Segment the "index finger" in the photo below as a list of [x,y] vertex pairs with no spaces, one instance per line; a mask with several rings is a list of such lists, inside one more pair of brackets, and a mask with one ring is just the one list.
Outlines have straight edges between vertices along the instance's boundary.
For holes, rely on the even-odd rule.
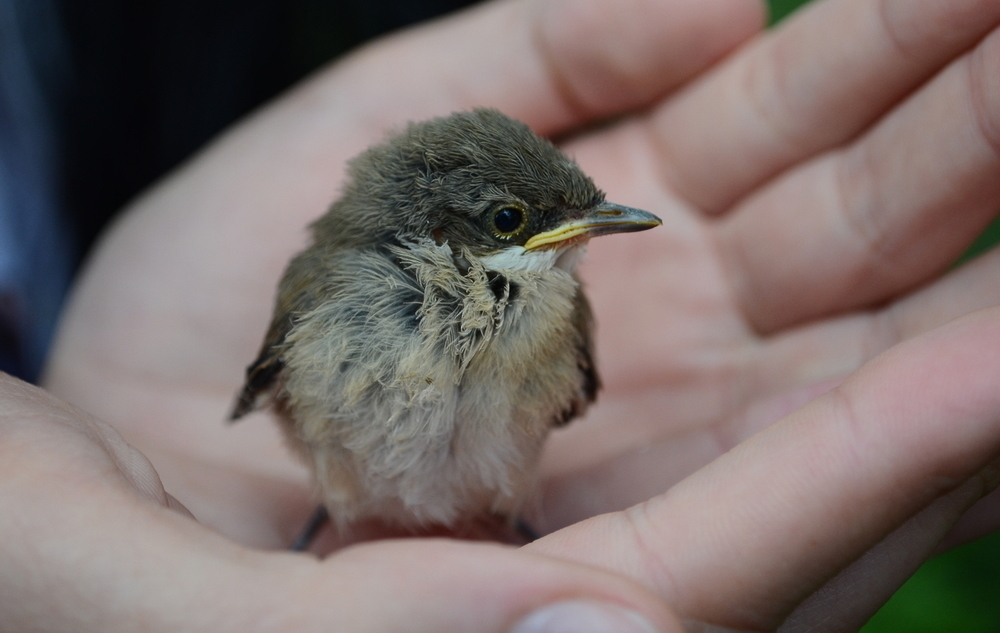
[[[654,588],[686,616],[740,629],[771,630],[800,602],[934,501],[964,487],[972,477],[972,490],[963,489],[957,513],[952,502],[937,509],[951,520],[989,489],[989,482],[974,476],[1000,454],[1000,391],[1000,360],[994,351],[1000,343],[1000,306],[978,312],[894,348],[868,363],[840,386],[743,443],[661,495],[628,511],[600,516],[546,536],[530,547],[619,571]],[[939,540],[947,530],[948,524],[937,526]]]
[[983,0],[828,0],[811,4],[700,81],[664,103],[654,116],[652,141],[662,159],[661,174],[671,189],[704,211],[719,212],[789,166],[850,140],[906,95],[957,56],[972,47],[1000,22],[1000,3]]
[[[424,118],[475,106],[492,106],[523,120],[543,135],[560,134],[598,119],[646,106],[707,68],[761,28],[765,13],[764,2],[740,0],[707,0],[695,3],[678,0],[554,0],[534,2],[510,1],[488,3],[457,16],[378,42],[340,68],[332,68],[329,80],[338,74],[339,90],[351,85],[352,115],[372,119],[378,132],[403,120]],[[325,81],[322,77],[313,84],[321,89]]]

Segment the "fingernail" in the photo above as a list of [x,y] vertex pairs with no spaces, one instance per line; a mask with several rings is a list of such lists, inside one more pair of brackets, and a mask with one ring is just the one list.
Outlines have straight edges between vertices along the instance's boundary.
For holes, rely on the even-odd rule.
[[644,616],[616,605],[578,600],[559,602],[545,606],[531,613],[514,626],[510,633],[657,633],[657,629]]

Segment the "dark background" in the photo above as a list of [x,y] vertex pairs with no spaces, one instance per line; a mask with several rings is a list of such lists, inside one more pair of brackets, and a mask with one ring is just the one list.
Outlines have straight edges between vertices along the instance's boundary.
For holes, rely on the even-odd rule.
[[471,0],[216,0],[61,0],[57,2],[68,68],[56,111],[62,144],[63,210],[73,233],[77,258],[83,255],[106,222],[128,200],[244,114],[278,94],[322,64],[374,36],[472,4]]

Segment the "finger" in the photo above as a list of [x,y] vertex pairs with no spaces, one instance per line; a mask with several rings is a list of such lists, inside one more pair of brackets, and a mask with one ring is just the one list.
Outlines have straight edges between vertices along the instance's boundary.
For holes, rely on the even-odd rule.
[[[546,458],[554,454],[555,458],[543,463],[542,510],[538,527],[543,534],[565,527],[599,514],[623,510],[658,495],[750,437],[839,385],[841,378],[803,384],[755,401],[726,422],[711,421],[679,432],[663,422],[664,411],[675,412],[660,400],[660,408],[630,406],[632,400],[640,399],[639,395],[629,393],[615,399],[611,406],[623,411],[626,415],[605,417],[602,421],[616,429],[613,437],[597,433],[577,436],[574,443],[558,445],[553,441],[547,448]],[[589,417],[577,424],[591,424],[597,421]],[[648,417],[643,423],[632,419]]]
[[[101,464],[108,480],[127,487],[136,494],[160,506],[171,507],[172,503],[148,459],[125,441],[110,425],[56,399],[36,387],[0,372],[0,447],[8,452],[0,462],[14,471],[24,471],[38,466],[37,462],[68,462],[68,470],[72,470],[74,460],[81,460],[88,464]],[[29,440],[32,444],[44,446],[47,450],[32,454],[24,446]],[[189,514],[186,508],[174,502],[174,507],[183,514]]]
[[655,118],[656,141],[664,160],[663,174],[673,190],[705,211],[720,211],[786,167],[851,139],[955,56],[968,49],[1000,21],[1000,4],[986,0],[830,0],[807,7],[744,53],[731,59],[724,67],[666,104]]
[[780,633],[859,630],[934,552],[938,545],[963,514],[983,495],[984,481],[977,477],[938,499],[890,534],[795,608],[779,629]]
[[362,120],[373,121],[376,132],[406,119],[423,118],[474,106],[491,105],[525,121],[544,134],[555,134],[605,116],[645,106],[706,68],[763,27],[765,4],[759,1],[725,0],[691,3],[679,0],[611,2],[607,0],[551,0],[547,2],[494,2],[449,20],[383,42],[332,71],[354,91],[352,112]]
[[[758,345],[749,380],[758,394],[776,394],[770,398],[802,400],[794,395],[809,392],[814,387],[842,377],[880,353],[903,341],[937,328],[954,319],[974,311],[1000,304],[1000,250],[994,249],[951,272],[927,286],[884,307],[821,321],[767,338]],[[782,417],[767,413],[762,417],[751,411],[732,422],[728,428],[737,442]]]
[[879,311],[882,318],[892,322],[886,329],[895,332],[898,339],[906,339],[931,330],[964,314],[986,307],[1000,304],[1000,249],[995,249],[964,265],[926,287],[899,300]]
[[[824,321],[772,337],[760,346],[756,360],[753,383],[763,393],[801,392],[801,385],[814,385],[852,371],[874,356],[899,343],[939,327],[952,320],[974,311],[1000,304],[1000,250],[994,249],[953,271],[935,282],[884,307],[875,310]],[[768,421],[738,419],[731,426],[737,439],[746,437],[781,417],[768,416]]]
[[312,575],[316,581],[303,579],[313,595],[325,597],[312,609],[325,615],[325,620],[344,623],[335,630],[357,630],[346,619],[365,623],[364,631],[511,631],[517,633],[542,633],[562,631],[627,632],[684,631],[679,622],[664,610],[663,603],[637,586],[595,569],[489,545],[430,540],[409,540],[354,547],[325,561]]
[[988,224],[1000,207],[1000,78],[1000,33],[998,29],[969,54],[959,59],[863,137],[844,150],[824,156],[787,174],[741,205],[717,227],[718,247],[738,298],[751,322],[761,330],[770,331],[820,316],[886,301],[948,267]]
[[[748,38],[764,25],[764,2],[721,2],[693,3],[674,0],[655,2],[644,0],[611,3],[604,0],[560,0],[541,4],[535,32],[538,52],[548,65],[548,76],[575,116],[541,128],[547,130],[567,129],[591,120],[646,106],[699,73]],[[524,110],[528,121],[536,120],[537,103]]]
[[[869,363],[838,387],[732,450],[663,494],[624,513],[604,515],[540,539],[535,549],[603,566],[640,580],[677,605],[682,615],[737,628],[770,629],[780,624],[792,608],[934,500],[961,486],[1000,454],[1000,358],[993,352],[1000,343],[1000,307],[976,313],[892,349]],[[595,548],[591,539],[598,539],[604,546]]]
[[[1000,250],[995,249],[968,263],[925,288],[881,309],[824,321],[766,339],[758,345],[744,381],[757,396],[730,416],[719,414],[692,429],[678,429],[663,425],[658,416],[669,406],[672,414],[685,399],[665,393],[662,388],[650,393],[607,393],[596,410],[597,416],[617,429],[612,438],[586,429],[599,421],[592,416],[578,423],[572,434],[548,445],[545,461],[544,522],[538,527],[547,532],[601,513],[625,509],[672,485],[736,445],[833,388],[847,375],[875,356],[900,343],[930,331],[964,315],[1000,303]],[[973,533],[983,535],[986,526]]]
[[[1000,250],[994,250],[962,266],[927,286],[884,307],[824,320],[769,337],[756,347],[751,380],[757,393],[775,394],[769,398],[805,403],[800,397],[853,371],[872,358],[900,342],[930,331],[965,314],[1000,304]],[[736,443],[782,417],[766,410],[762,417],[756,410],[759,405],[751,403],[749,408],[728,426]]]

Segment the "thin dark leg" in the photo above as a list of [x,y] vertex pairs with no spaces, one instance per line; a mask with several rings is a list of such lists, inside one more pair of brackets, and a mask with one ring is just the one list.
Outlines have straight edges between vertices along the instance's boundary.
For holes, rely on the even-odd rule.
[[308,521],[293,543],[290,548],[291,551],[306,551],[318,533],[330,519],[327,509],[324,505],[319,505],[310,517]]
[[518,518],[515,527],[517,534],[524,538],[527,544],[536,540],[541,536],[522,518]]

